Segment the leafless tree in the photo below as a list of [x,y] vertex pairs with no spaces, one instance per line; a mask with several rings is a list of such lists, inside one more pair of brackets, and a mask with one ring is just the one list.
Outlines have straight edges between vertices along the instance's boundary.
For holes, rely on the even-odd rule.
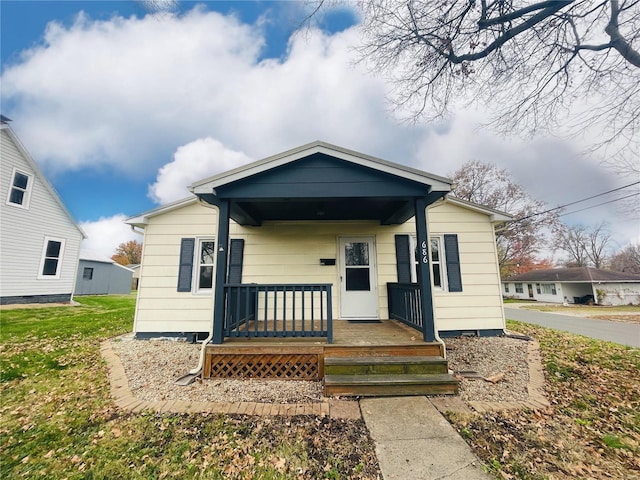
[[[504,132],[568,134],[582,134],[584,129],[597,125],[601,136],[592,147],[609,145],[608,157],[625,158],[640,147],[640,0],[562,0],[529,2],[522,0],[361,0],[356,3],[362,15],[363,42],[360,51],[377,72],[384,72],[396,83],[392,99],[401,110],[415,118],[437,119],[447,115],[459,102],[484,104],[493,115],[492,124]],[[312,1],[312,9],[317,16],[318,7],[341,3],[329,0]]]
[[558,222],[557,211],[540,215],[536,214],[545,210],[544,202],[531,198],[521,185],[515,183],[505,169],[500,169],[493,164],[473,160],[467,162],[451,175],[455,187],[452,193],[456,197],[490,207],[513,215],[516,220],[499,228],[496,232],[496,237],[501,273],[506,276],[518,272],[519,265],[529,265],[535,263],[535,256],[546,243],[545,231],[556,226]]
[[574,226],[562,225],[556,229],[554,240],[554,248],[568,254],[568,259],[565,264],[578,267],[589,266],[593,266],[596,268],[604,268],[608,257],[607,252],[607,248],[611,239],[611,234],[606,230],[604,222],[594,226],[589,229],[583,226]]
[[586,232],[586,241],[585,248],[588,258],[595,268],[603,268],[608,258],[606,249],[611,239],[611,234],[606,229],[604,223],[599,223]]
[[628,273],[640,274],[640,244],[631,244],[626,247],[612,256],[610,262],[610,266],[611,270]]

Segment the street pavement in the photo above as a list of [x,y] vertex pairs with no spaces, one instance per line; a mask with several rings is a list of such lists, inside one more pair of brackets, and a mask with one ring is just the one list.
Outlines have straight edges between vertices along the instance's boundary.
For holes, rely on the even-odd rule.
[[506,318],[564,331],[597,339],[609,341],[633,347],[640,347],[640,324],[634,323],[617,322],[574,316],[516,308],[504,307]]

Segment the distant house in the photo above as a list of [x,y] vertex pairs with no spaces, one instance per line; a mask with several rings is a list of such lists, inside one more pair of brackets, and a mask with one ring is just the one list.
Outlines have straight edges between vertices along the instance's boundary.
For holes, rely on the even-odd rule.
[[75,295],[93,295],[126,294],[130,293],[132,285],[133,270],[118,264],[108,257],[85,251],[81,251],[77,275],[75,291]]
[[76,276],[80,244],[85,234],[76,224],[60,198],[8,124],[9,118],[0,115],[0,211],[1,215],[0,242],[0,304],[67,302],[72,298]]
[[586,303],[590,301],[605,305],[615,305],[640,304],[640,275],[618,272],[587,267],[548,269],[532,271],[506,278],[502,282],[504,296],[519,299],[526,299],[554,303]]

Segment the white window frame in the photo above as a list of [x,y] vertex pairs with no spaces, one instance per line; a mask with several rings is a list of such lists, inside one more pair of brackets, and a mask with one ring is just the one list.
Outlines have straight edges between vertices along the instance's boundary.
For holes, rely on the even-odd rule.
[[510,293],[509,290],[509,285],[508,283],[504,283],[504,293]]
[[541,290],[542,294],[549,295],[557,295],[557,292],[555,284],[556,283],[550,284],[543,283],[542,285],[541,283]]
[[[209,294],[213,292],[213,286],[215,283],[216,261],[216,241],[214,237],[198,237],[196,240],[196,247],[194,250],[193,274],[192,283],[193,286],[192,291],[197,294]],[[203,266],[212,266],[212,288],[200,288],[200,268]],[[202,244],[205,242],[214,242],[213,263],[201,263],[201,256]]]
[[[429,265],[432,289],[438,292],[448,292],[448,287],[446,269],[446,260],[444,248],[444,235],[430,235],[428,243],[429,259]],[[440,266],[441,286],[435,286],[434,284],[433,265],[431,243],[432,240],[437,240],[439,244],[439,251],[440,255],[438,263]],[[409,247],[410,251],[410,258],[412,259],[411,278],[411,283],[417,283],[417,277],[418,259],[416,259],[417,237],[413,235],[410,235]]]
[[[27,172],[18,168],[14,167],[12,171],[6,202],[6,204],[17,208],[21,208],[27,210],[29,209],[31,193],[33,184],[33,174]],[[19,188],[14,186],[15,176],[16,178],[16,173],[26,176],[28,178],[27,183],[27,187],[24,191],[23,202],[20,204],[15,203],[10,201],[11,195],[14,188]]]
[[[515,283],[514,285],[515,293],[518,293],[523,294],[524,292],[524,284],[522,283]],[[518,286],[519,284],[519,288]]]
[[[60,278],[61,274],[65,250],[66,239],[60,238],[45,236],[44,239],[39,268],[37,279],[40,280],[55,280]],[[47,259],[46,254],[49,241],[57,242],[61,243],[59,255],[57,258],[56,275],[44,275],[43,271],[46,259]]]

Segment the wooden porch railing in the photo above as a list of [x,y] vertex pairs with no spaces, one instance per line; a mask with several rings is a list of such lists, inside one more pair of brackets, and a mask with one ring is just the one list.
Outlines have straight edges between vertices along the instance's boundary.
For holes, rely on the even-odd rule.
[[333,338],[331,284],[225,284],[225,304],[224,333],[225,337],[326,337],[329,344]]
[[424,327],[423,322],[422,308],[420,286],[416,283],[387,283],[388,302],[389,314],[390,318],[396,319],[417,330],[422,332]]

